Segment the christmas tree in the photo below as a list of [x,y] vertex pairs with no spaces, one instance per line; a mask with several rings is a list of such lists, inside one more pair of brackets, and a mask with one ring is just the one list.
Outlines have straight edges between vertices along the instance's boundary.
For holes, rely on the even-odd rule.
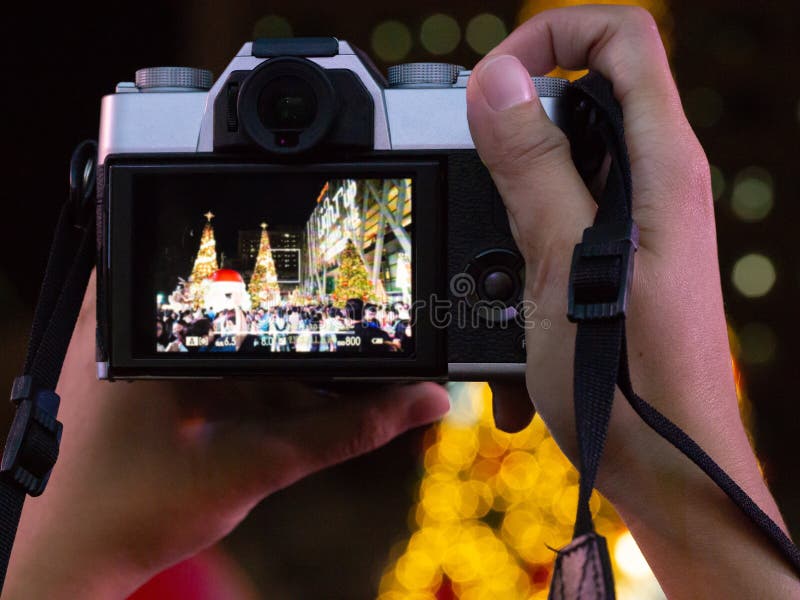
[[201,236],[199,248],[189,280],[189,295],[194,305],[198,305],[203,295],[206,279],[215,272],[218,268],[216,249],[216,245],[213,228],[211,224],[214,214],[209,211],[205,215],[207,222],[204,227]]
[[375,294],[365,266],[352,241],[348,239],[345,247],[339,256],[339,269],[333,294],[333,298],[337,303],[344,304],[348,299],[359,298],[366,302]]
[[248,286],[248,290],[254,307],[263,306],[267,307],[272,306],[280,302],[280,291],[269,239],[267,232],[267,223],[261,223],[262,230],[259,249],[254,270]]

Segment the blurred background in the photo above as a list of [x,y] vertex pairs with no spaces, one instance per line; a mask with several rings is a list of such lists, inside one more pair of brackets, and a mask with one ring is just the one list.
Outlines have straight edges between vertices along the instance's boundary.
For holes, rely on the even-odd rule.
[[[491,426],[488,390],[484,384],[453,385],[454,411],[439,427],[409,433],[376,453],[317,475],[265,500],[222,545],[156,579],[136,597],[249,598],[545,598],[555,548],[569,540],[577,478],[537,420],[527,430],[510,437]],[[419,1],[369,3],[352,0],[326,4],[304,0],[280,3],[233,0],[225,3],[173,1],[76,8],[69,13],[34,12],[18,3],[5,7],[2,62],[5,79],[3,221],[6,230],[0,235],[1,389],[8,389],[22,363],[28,328],[60,203],[65,199],[69,156],[77,142],[97,135],[100,98],[140,67],[175,64],[208,68],[219,74],[244,41],[260,36],[335,35],[367,50],[381,69],[398,62],[435,60],[471,66],[521,21],[542,10],[577,2],[552,0],[437,3]],[[796,398],[799,322],[788,309],[797,301],[800,275],[795,229],[800,212],[797,177],[800,80],[794,75],[800,52],[797,40],[800,4],[785,1],[734,3],[717,0],[641,0],[658,21],[689,118],[710,158],[714,182],[722,279],[743,409],[767,478],[795,537],[800,536],[800,456],[794,444],[800,433],[800,412]],[[601,532],[609,536],[621,598],[658,598],[662,596],[637,548],[610,507],[599,496],[592,501]],[[11,407],[2,407],[5,422]]]

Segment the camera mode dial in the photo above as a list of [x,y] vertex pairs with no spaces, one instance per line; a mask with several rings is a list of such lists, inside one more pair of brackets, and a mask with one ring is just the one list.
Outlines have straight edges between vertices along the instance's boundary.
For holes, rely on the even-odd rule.
[[209,90],[212,86],[213,76],[211,72],[207,70],[187,67],[179,67],[169,66],[167,67],[151,67],[137,70],[135,76],[136,87],[141,89],[154,91],[165,88],[172,90],[201,91]]
[[408,87],[412,88],[421,87],[451,87],[457,80],[460,72],[466,70],[462,66],[446,63],[407,63],[389,67],[388,72],[389,87],[398,88]]

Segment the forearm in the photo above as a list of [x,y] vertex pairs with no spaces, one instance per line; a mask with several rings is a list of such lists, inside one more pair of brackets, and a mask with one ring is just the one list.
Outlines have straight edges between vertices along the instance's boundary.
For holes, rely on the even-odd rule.
[[[652,434],[648,456],[658,458],[633,463],[629,471],[607,493],[632,533],[669,598],[800,598],[800,583],[789,565],[767,538],[706,474],[662,439]],[[728,444],[722,466],[769,516],[785,529],[776,504],[759,473],[755,458],[741,430],[728,438],[739,441]]]
[[[44,497],[27,500],[12,554],[2,596],[3,600],[10,600],[34,598],[89,598],[98,599],[127,597],[144,581],[121,556],[116,556],[112,549],[101,552],[94,552],[71,527],[77,524],[74,516],[70,520],[54,521],[46,504],[48,500]],[[83,529],[88,529],[92,525],[84,523]]]

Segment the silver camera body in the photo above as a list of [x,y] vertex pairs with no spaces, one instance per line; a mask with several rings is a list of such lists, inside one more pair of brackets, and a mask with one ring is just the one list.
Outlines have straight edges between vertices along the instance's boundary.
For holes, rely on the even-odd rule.
[[[253,42],[246,42],[210,89],[206,87],[211,78],[196,69],[170,67],[139,70],[140,82],[119,82],[114,93],[102,99],[99,141],[99,164],[110,154],[214,152],[213,112],[214,102],[223,89],[230,74],[235,71],[251,71],[272,58],[253,56]],[[374,150],[466,150],[474,148],[466,117],[466,87],[471,71],[454,65],[435,63],[418,63],[392,67],[393,79],[388,83],[363,54],[354,50],[346,41],[337,41],[337,53],[332,56],[308,56],[304,57],[324,69],[345,69],[355,74],[369,93],[374,103]],[[570,108],[562,101],[567,82],[562,79],[533,77],[542,104],[550,119],[557,123],[567,118],[563,113]]]
[[[122,82],[102,102],[98,152],[98,229],[100,246],[98,272],[98,375],[107,379],[246,376],[262,375],[321,380],[402,379],[479,380],[524,377],[526,321],[532,316],[521,309],[525,267],[511,235],[502,201],[475,151],[466,118],[466,85],[471,71],[444,63],[413,63],[391,67],[387,81],[364,53],[335,38],[268,39],[245,43],[214,84],[208,71],[178,67],[161,67],[137,70],[135,82]],[[414,341],[405,354],[337,353],[335,341],[323,353],[277,353],[276,333],[266,333],[267,354],[237,344],[235,353],[194,352],[173,355],[150,353],[148,336],[140,332],[154,311],[140,307],[139,288],[160,289],[145,276],[160,259],[153,254],[152,264],[141,266],[140,237],[158,246],[161,238],[146,228],[164,220],[156,204],[149,215],[138,215],[143,185],[131,183],[155,173],[173,177],[196,172],[204,177],[217,170],[230,180],[263,170],[265,177],[301,177],[306,173],[327,177],[326,181],[356,181],[354,190],[364,190],[370,181],[385,181],[384,189],[394,194],[399,181],[413,182],[413,212],[393,216],[407,228],[406,251],[412,243],[410,296],[403,296],[412,314]],[[575,108],[566,80],[535,76],[534,82],[542,104],[550,119],[568,132]],[[365,265],[385,274],[391,287],[398,269],[396,257],[375,258],[377,242],[356,243]],[[266,318],[273,325],[282,307],[254,299],[246,319],[251,337]],[[323,280],[306,310],[329,316],[338,310]],[[215,332],[217,307],[202,307],[195,298],[190,317],[209,320],[209,335],[219,342],[223,334]],[[378,236],[397,246],[405,233],[396,227]],[[323,348],[321,326],[312,332],[316,350]],[[279,207],[271,207],[272,221],[280,221]],[[392,222],[388,204],[381,209],[386,220]],[[398,297],[389,288],[387,307]],[[300,332],[289,345],[299,348]],[[201,215],[206,204],[198,200],[197,210]],[[305,226],[304,243],[313,235]],[[306,250],[299,262],[312,260]],[[283,301],[284,311],[296,309]],[[188,236],[199,235],[199,224]]]

